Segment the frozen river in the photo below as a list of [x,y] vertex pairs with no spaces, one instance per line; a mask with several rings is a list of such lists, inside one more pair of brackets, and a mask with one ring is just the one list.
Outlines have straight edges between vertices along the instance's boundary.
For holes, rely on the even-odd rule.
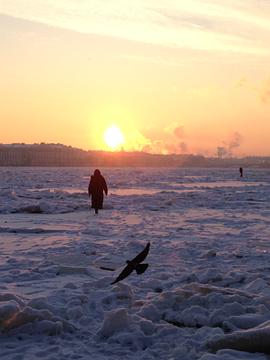
[[[101,168],[109,188],[109,194],[104,200],[104,209],[97,215],[90,209],[87,191],[90,173],[95,169],[79,168],[0,168],[0,331],[1,360],[38,359],[136,359],[205,360],[268,359],[270,351],[269,339],[270,331],[270,170],[245,169],[245,178],[239,178],[238,169],[145,169],[141,168],[119,169]],[[149,267],[145,273],[139,276],[134,273],[118,284],[110,285],[126,262],[143,249],[149,240],[151,244],[148,260]],[[102,270],[103,266],[114,268],[114,272]]]

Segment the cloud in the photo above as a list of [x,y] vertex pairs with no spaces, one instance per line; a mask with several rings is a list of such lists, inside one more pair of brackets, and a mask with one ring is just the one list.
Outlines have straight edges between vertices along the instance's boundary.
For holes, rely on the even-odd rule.
[[[186,152],[187,148],[187,144],[183,141],[184,135],[185,137],[184,129],[184,125],[181,123],[177,122],[173,122],[163,130],[166,134],[166,138],[163,142],[163,147],[165,152],[168,153],[173,153],[177,154]],[[178,141],[183,140],[180,142]]]
[[229,142],[228,147],[228,148],[230,152],[234,149],[239,147],[241,143],[243,138],[241,134],[240,133],[236,131],[232,136],[232,137]]
[[175,122],[171,122],[164,130],[165,132],[171,136],[174,136],[179,139],[184,137],[184,125],[181,123]]
[[233,133],[229,139],[229,140],[223,142],[223,146],[218,146],[216,152],[217,157],[221,158],[228,157],[233,155],[235,149],[239,148],[242,142],[243,138],[243,136],[237,131]]
[[[151,129],[147,129],[149,135],[148,136],[148,142],[141,150],[152,153],[175,154],[179,154],[186,153],[188,149],[187,143],[183,140],[185,136],[184,129],[184,124],[176,122],[172,122],[166,127],[162,133],[160,132],[151,131]],[[153,138],[153,134],[155,134],[157,138]],[[152,137],[149,136],[152,132]]]
[[[128,150],[136,151],[140,151],[143,149],[149,147],[147,146],[151,146],[151,140],[149,139],[145,136],[138,130],[134,128],[130,128],[128,132],[127,130],[125,137],[126,143],[128,146]],[[123,147],[125,150],[125,143]]]
[[158,154],[186,154],[188,151],[188,144],[184,142],[178,143],[174,143],[164,140],[153,140],[147,145],[143,146],[141,150],[145,152]]
[[178,48],[205,50],[210,51],[233,52],[245,54],[266,55],[270,54],[269,37],[270,28],[268,15],[270,10],[270,5],[268,1],[260,2],[260,7],[255,0],[248,3],[244,0],[224,1],[211,0],[205,1],[201,0],[175,1],[165,2],[161,0],[140,0],[129,2],[121,0],[100,0],[84,1],[70,0],[66,1],[40,0],[10,0],[0,2],[0,12],[3,14],[60,28],[88,34],[95,34],[145,43]]

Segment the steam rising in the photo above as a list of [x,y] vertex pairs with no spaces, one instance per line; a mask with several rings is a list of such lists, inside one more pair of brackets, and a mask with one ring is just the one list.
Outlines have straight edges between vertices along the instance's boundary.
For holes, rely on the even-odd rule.
[[180,123],[176,122],[172,122],[165,128],[163,133],[159,134],[159,138],[150,140],[148,145],[144,146],[143,151],[154,153],[173,154],[171,153],[178,154],[187,153],[188,146],[187,143],[183,140],[185,136],[184,125]]
[[238,132],[236,131],[228,142],[224,142],[224,146],[218,146],[217,148],[217,152],[216,154],[219,158],[228,157],[232,156],[235,149],[239,148],[241,144],[243,139],[242,135]]

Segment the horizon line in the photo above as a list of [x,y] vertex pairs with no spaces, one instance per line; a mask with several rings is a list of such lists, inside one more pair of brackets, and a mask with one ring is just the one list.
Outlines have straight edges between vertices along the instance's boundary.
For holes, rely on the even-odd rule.
[[31,146],[43,146],[41,145],[50,146],[57,146],[67,148],[73,148],[71,149],[87,152],[100,152],[113,154],[124,153],[128,154],[135,153],[145,154],[149,155],[166,156],[196,156],[206,158],[212,158],[222,160],[236,159],[251,158],[270,158],[270,155],[248,155],[236,156],[232,154],[227,155],[223,157],[219,157],[218,155],[210,155],[191,153],[170,153],[166,154],[162,153],[152,153],[141,150],[130,150],[118,149],[114,150],[90,149],[85,149],[74,146],[61,143],[47,143],[45,142],[33,143],[15,142],[13,143],[0,143],[0,147],[3,146]]

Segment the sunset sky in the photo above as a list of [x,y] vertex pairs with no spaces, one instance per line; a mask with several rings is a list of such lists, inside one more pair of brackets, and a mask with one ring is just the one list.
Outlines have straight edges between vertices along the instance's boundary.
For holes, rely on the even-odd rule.
[[1,0],[0,5],[0,117],[1,124],[0,143],[26,142],[48,142],[61,143],[85,149],[109,149],[104,140],[104,132],[112,125],[120,129],[124,138],[123,149],[128,150],[142,150],[155,153],[192,153],[215,156],[218,151],[236,156],[255,155],[270,155],[270,1],[264,0],[79,0]]

